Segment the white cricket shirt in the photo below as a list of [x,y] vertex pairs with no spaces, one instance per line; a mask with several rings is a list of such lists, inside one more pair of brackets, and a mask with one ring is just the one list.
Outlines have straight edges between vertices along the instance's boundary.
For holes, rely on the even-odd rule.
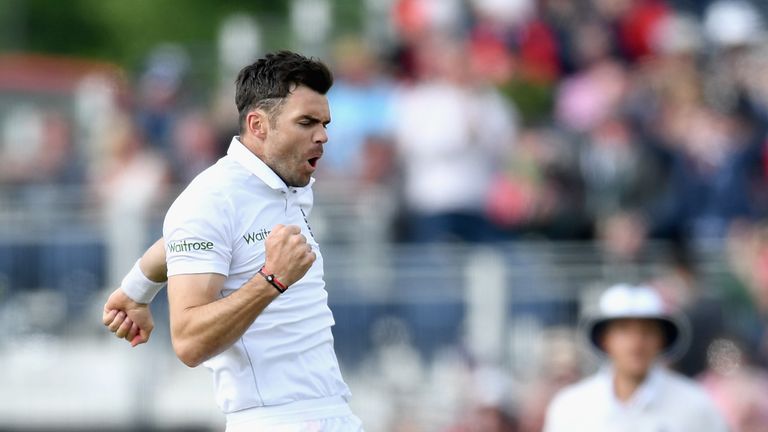
[[646,380],[628,402],[623,403],[616,398],[613,388],[613,375],[611,369],[606,369],[561,391],[550,404],[547,414],[544,432],[727,432],[727,427],[724,420],[704,391],[690,380],[676,373],[657,367],[652,370]]
[[227,276],[220,296],[225,297],[238,289],[265,264],[265,239],[274,226],[279,224],[299,226],[318,257],[304,277],[275,299],[258,317],[234,345],[203,364],[212,371],[217,403],[225,414],[249,408],[285,404],[291,402],[335,396],[349,397],[349,390],[342,378],[334,350],[331,330],[334,320],[328,305],[323,276],[323,259],[307,221],[313,202],[311,184],[302,188],[288,187],[271,169],[252,153],[235,137],[231,142],[227,155],[196,177],[171,206],[165,218],[163,230],[167,256],[168,275],[214,273]]

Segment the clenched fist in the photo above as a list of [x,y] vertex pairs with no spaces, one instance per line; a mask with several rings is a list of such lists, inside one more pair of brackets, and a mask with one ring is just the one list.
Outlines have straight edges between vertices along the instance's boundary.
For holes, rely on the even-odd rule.
[[287,287],[291,285],[303,277],[315,261],[316,256],[299,227],[295,225],[286,225],[277,224],[266,239],[266,254],[265,271],[274,274],[277,279]]
[[103,315],[103,324],[119,338],[126,339],[133,346],[139,345],[147,342],[154,327],[153,318],[148,306],[150,305],[137,303],[129,298],[122,290],[121,288],[117,288],[109,297],[104,306]]

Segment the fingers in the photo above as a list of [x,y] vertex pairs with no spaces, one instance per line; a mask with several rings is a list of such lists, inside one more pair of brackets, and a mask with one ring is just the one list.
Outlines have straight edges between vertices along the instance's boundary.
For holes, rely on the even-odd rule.
[[104,306],[102,318],[102,322],[116,337],[124,339],[134,346],[148,342],[149,337],[154,327],[151,313],[146,305],[138,304],[130,300],[118,287],[110,296]]
[[307,238],[302,234],[298,233],[298,234],[292,236],[291,239],[294,243],[299,245],[308,243],[307,242]]
[[132,347],[135,347],[140,344],[145,343],[146,343],[146,340],[142,340],[142,339],[141,335],[136,335],[132,340],[131,338],[130,343]]
[[128,334],[130,330],[133,325],[133,321],[129,318],[126,318],[123,323],[119,326],[115,333],[115,336],[119,338],[125,338]]
[[301,232],[301,230],[299,226],[295,225],[289,225],[285,227],[285,231],[289,234],[300,234]]
[[122,311],[118,311],[114,318],[107,326],[110,331],[110,332],[115,333],[118,329],[123,323],[126,318],[126,314]]
[[317,258],[306,236],[302,232],[301,227],[297,225],[276,225],[267,239],[265,247],[266,251],[265,267],[287,286],[302,278]]
[[272,236],[299,234],[301,231],[300,227],[296,225],[288,225],[276,224],[273,228],[270,234]]
[[130,329],[126,335],[124,339],[130,342],[139,334],[139,327],[137,323],[135,322],[134,321]]
[[314,262],[315,261],[317,257],[312,246],[312,245],[307,243],[306,246],[307,250],[305,254],[308,259],[310,264]]
[[143,336],[140,330],[139,334],[135,335],[130,341],[130,343],[132,347],[136,347],[136,346],[147,342],[148,338],[148,336]]
[[150,334],[152,329],[147,330],[145,329],[139,328],[139,333],[133,338],[132,338],[130,342],[132,347],[134,347],[140,344],[146,343],[149,339]]
[[116,316],[118,312],[118,310],[114,309],[110,310],[106,309],[106,304],[104,309],[103,314],[102,320],[104,325],[107,326],[113,321]]

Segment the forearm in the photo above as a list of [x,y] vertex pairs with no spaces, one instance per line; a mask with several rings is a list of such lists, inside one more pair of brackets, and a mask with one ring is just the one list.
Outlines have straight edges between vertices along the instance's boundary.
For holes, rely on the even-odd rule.
[[177,355],[187,366],[194,367],[225,350],[238,340],[258,316],[280,293],[260,276],[257,275],[247,282],[231,295],[207,304],[186,308],[171,316],[172,342]]
[[145,276],[152,281],[157,282],[163,282],[167,281],[167,270],[166,257],[163,238],[159,238],[143,255],[139,263],[140,269]]

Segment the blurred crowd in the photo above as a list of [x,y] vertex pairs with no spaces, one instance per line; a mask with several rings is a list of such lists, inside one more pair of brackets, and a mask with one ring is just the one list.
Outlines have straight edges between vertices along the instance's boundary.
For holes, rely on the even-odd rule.
[[[688,2],[657,0],[566,0],[468,1],[403,0],[394,2],[390,16],[395,35],[379,45],[358,36],[341,37],[330,45],[326,56],[337,77],[329,97],[333,113],[329,145],[318,176],[358,186],[361,196],[369,185],[383,186],[397,194],[400,210],[391,221],[390,239],[401,241],[487,241],[532,236],[554,239],[600,239],[620,254],[631,255],[647,237],[686,242],[726,237],[734,223],[760,221],[768,211],[768,196],[764,187],[768,162],[765,139],[768,99],[768,81],[761,72],[768,63],[765,19],[758,7],[746,1]],[[164,184],[184,184],[222,155],[227,138],[237,132],[230,81],[222,79],[209,98],[201,98],[184,85],[192,62],[183,46],[163,45],[151,52],[137,78],[108,83],[85,79],[76,85],[77,122],[52,109],[21,105],[4,115],[1,184],[87,184],[105,200],[120,188],[121,179],[142,177],[149,194]]]
[[[768,423],[768,216],[768,20],[760,1],[570,0],[396,0],[389,11],[392,34],[381,40],[343,35],[331,45],[325,57],[337,78],[329,96],[332,114],[327,147],[317,174],[319,184],[341,184],[353,193],[346,198],[370,203],[371,192],[393,197],[398,209],[384,218],[391,242],[495,242],[529,238],[596,241],[617,264],[639,261],[648,240],[668,240],[677,252],[667,271],[653,282],[669,302],[686,311],[697,330],[690,353],[675,366],[688,375],[698,377],[725,413],[734,431],[758,431]],[[40,186],[76,186],[87,192],[107,213],[126,221],[126,213],[141,219],[152,206],[167,204],[169,190],[186,183],[221,156],[237,128],[231,76],[214,83],[211,97],[203,100],[185,85],[190,74],[190,54],[177,45],[159,45],[134,78],[115,74],[108,80],[88,76],[74,84],[75,112],[69,117],[56,108],[22,103],[5,112],[0,129],[0,198],[38,206]],[[502,372],[468,368],[468,386],[478,385],[473,411],[449,431],[539,431],[548,400],[556,390],[582,374],[568,336],[549,339],[553,352],[534,383],[516,385],[526,396],[509,394]],[[699,244],[713,242],[726,250],[731,276],[717,287],[718,302],[703,295],[689,250]],[[136,241],[121,224],[110,233],[121,242]],[[721,299],[739,314],[724,318]]]

